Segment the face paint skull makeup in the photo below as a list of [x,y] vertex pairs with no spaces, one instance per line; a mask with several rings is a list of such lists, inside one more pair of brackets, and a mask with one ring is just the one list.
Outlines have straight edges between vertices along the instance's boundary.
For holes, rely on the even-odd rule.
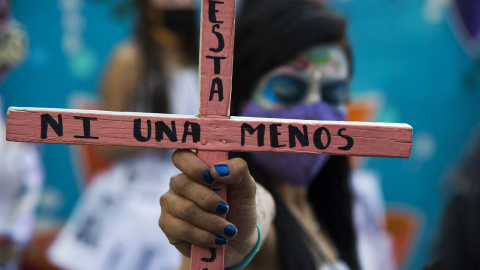
[[[346,118],[344,107],[348,97],[349,79],[349,65],[344,52],[337,46],[320,46],[306,51],[292,61],[266,74],[260,81],[254,90],[252,99],[239,111],[242,116],[273,118],[282,118],[316,120],[342,121]],[[270,174],[295,186],[308,185],[314,179],[328,159],[329,155],[269,153],[249,153],[252,159]]]
[[253,101],[262,108],[276,110],[288,107],[297,104],[305,103],[304,104],[317,102],[323,100],[334,106],[343,106],[348,97],[349,75],[349,64],[344,52],[339,46],[320,46],[311,49],[304,52],[298,57],[288,63],[277,68],[263,76],[253,92]]

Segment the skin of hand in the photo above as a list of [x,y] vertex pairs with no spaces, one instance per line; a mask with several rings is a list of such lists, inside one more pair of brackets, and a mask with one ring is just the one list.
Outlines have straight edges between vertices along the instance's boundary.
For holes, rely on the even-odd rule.
[[[185,150],[177,150],[172,157],[173,164],[183,173],[171,178],[169,191],[160,197],[161,213],[159,220],[159,226],[163,230],[169,241],[173,245],[186,257],[190,257],[192,243],[201,246],[211,248],[218,248],[225,244],[225,267],[230,267],[242,261],[255,245],[258,239],[258,235],[256,227],[257,221],[256,196],[256,183],[250,174],[246,163],[243,159],[237,158],[209,167],[191,151]],[[215,182],[227,184],[228,199],[229,203],[226,202],[210,188],[212,177]],[[227,210],[227,220],[220,216]],[[224,204],[228,205],[228,209],[224,208]]]

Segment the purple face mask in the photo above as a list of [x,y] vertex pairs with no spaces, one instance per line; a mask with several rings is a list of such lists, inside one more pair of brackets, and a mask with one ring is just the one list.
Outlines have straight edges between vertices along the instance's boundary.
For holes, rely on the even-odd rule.
[[[302,154],[268,153],[259,152],[257,153],[250,153],[251,159],[270,174],[292,185],[296,186],[309,185],[323,167],[328,159],[329,155]],[[258,106],[254,102],[250,101],[244,107],[239,114],[242,116],[268,118],[283,118],[294,119],[317,120],[342,121],[346,119],[346,114],[342,112],[335,107],[323,101],[307,104],[302,104],[283,109],[277,110],[265,109]]]

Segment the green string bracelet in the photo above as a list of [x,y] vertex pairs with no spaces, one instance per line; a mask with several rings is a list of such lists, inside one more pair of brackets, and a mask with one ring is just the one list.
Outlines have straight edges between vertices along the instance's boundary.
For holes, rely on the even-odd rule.
[[260,228],[258,224],[256,224],[256,225],[258,232],[258,239],[256,244],[248,255],[238,264],[232,267],[224,269],[227,270],[241,270],[247,266],[251,261],[259,250],[261,241],[261,233]]

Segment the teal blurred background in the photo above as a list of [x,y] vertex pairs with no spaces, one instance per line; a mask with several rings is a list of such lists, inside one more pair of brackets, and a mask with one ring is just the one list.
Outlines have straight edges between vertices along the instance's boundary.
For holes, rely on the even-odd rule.
[[366,160],[366,167],[379,172],[388,209],[400,208],[417,216],[418,228],[417,235],[408,254],[404,269],[421,269],[432,257],[431,253],[445,201],[448,197],[446,181],[458,161],[467,151],[472,139],[478,132],[480,120],[480,59],[478,52],[480,39],[477,39],[477,47],[473,48],[467,47],[461,23],[451,2],[446,0],[405,1],[385,0],[363,1],[334,1],[333,7],[349,20],[349,32],[355,56],[353,95],[373,93],[382,101],[377,114],[377,121],[409,123],[413,128],[413,145],[411,158],[407,160],[372,158]]
[[[78,97],[91,98],[95,99],[98,95],[102,76],[105,69],[110,55],[116,44],[126,38],[131,28],[131,23],[127,16],[119,20],[112,11],[113,7],[104,1],[64,0],[30,1],[21,0],[13,2],[13,16],[26,27],[30,41],[30,51],[25,62],[17,69],[8,74],[4,83],[1,85],[5,111],[8,106],[69,108]],[[73,147],[62,145],[39,145],[42,150],[45,163],[47,176],[46,197],[39,213],[41,219],[60,221],[68,216],[79,194],[82,183],[81,174],[75,166],[72,159],[76,157]]]
[[[410,159],[365,158],[362,162],[363,166],[379,175],[388,209],[401,209],[412,214],[418,225],[411,247],[408,251],[403,269],[421,269],[431,258],[431,250],[448,192],[445,182],[459,158],[467,152],[470,141],[479,127],[480,105],[480,59],[475,48],[467,47],[460,25],[449,0],[375,0],[369,1],[337,0],[329,2],[332,7],[347,18],[355,59],[352,97],[372,97],[377,103],[374,121],[410,123],[414,130],[412,155]],[[46,107],[69,108],[79,96],[98,98],[101,77],[112,49],[130,33],[131,23],[128,16],[119,19],[114,16],[111,3],[81,0],[35,1],[17,0],[13,4],[13,13],[16,19],[25,25],[30,41],[30,51],[26,60],[20,67],[9,73],[1,86],[5,112],[8,106]],[[69,214],[81,190],[83,176],[76,163],[77,159],[75,147],[63,145],[40,145],[48,178],[39,212],[39,225],[44,226],[61,223]]]

